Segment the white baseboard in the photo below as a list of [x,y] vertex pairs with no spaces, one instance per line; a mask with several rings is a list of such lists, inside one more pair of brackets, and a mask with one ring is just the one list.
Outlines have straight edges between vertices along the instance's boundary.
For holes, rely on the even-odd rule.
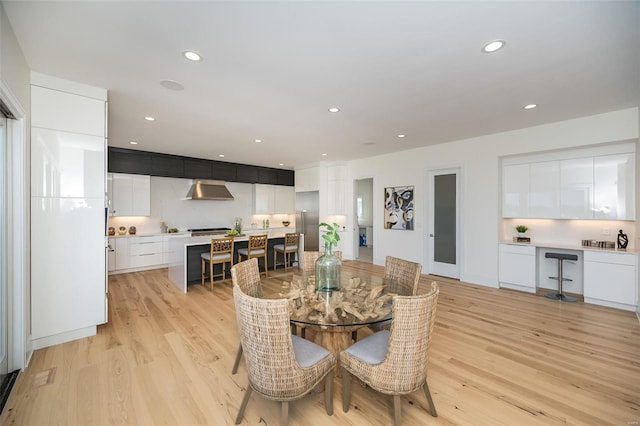
[[90,326],[84,328],[51,336],[48,336],[32,340],[33,345],[33,349],[35,350],[51,346],[86,337],[93,336],[97,334],[97,326]]
[[515,290],[531,293],[536,293],[536,288],[534,287],[523,286],[514,284],[499,282],[500,288],[503,288]]
[[618,309],[630,311],[636,311],[637,307],[633,305],[630,305],[616,302],[600,300],[598,299],[584,297],[584,302],[587,303],[599,305]]

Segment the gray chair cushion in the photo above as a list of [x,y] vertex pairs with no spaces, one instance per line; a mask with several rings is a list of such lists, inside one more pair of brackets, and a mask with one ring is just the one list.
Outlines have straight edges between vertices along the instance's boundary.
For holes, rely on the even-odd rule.
[[330,354],[328,350],[321,346],[307,340],[294,335],[291,336],[293,349],[297,361],[301,367],[307,367],[313,365]]
[[[224,254],[216,254],[213,256],[213,260],[221,260],[225,259],[229,260],[231,259],[231,255],[228,253]],[[201,255],[202,259],[207,260],[207,262],[210,258],[210,253],[206,252],[208,253],[202,253]]]
[[390,332],[385,330],[373,334],[357,342],[344,351],[370,364],[379,364],[384,360],[387,352],[389,342]]
[[[252,255],[255,255],[264,254],[264,249],[259,249],[255,250],[252,250]],[[248,255],[248,249],[246,248],[240,248],[242,249],[238,249],[237,251],[239,254]]]
[[[273,246],[274,250],[283,251],[284,251],[284,244],[278,244]],[[295,251],[299,248],[298,247],[297,245],[290,245],[286,247],[287,252],[288,251]]]

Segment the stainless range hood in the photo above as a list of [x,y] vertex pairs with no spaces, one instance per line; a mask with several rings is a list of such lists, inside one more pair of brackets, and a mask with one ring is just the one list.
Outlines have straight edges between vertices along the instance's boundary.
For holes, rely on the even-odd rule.
[[185,199],[196,200],[232,200],[234,199],[232,195],[226,187],[224,182],[220,181],[202,180],[194,180],[187,194]]

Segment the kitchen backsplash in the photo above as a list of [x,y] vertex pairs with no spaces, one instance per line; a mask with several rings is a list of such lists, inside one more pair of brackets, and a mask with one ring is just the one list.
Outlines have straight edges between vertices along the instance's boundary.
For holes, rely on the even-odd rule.
[[517,233],[514,226],[523,225],[529,227],[525,235],[531,238],[532,242],[581,246],[583,240],[608,241],[616,241],[619,230],[628,235],[628,250],[637,248],[636,237],[636,221],[590,220],[571,220],[549,219],[502,219],[500,241],[510,241]]
[[169,228],[177,228],[181,231],[196,228],[227,227],[232,229],[236,217],[242,218],[243,229],[252,229],[252,223],[256,223],[256,229],[262,228],[263,220],[269,219],[270,228],[283,228],[282,221],[290,221],[289,228],[295,229],[295,214],[285,215],[252,215],[253,204],[252,199],[253,195],[252,184],[227,182],[226,185],[235,200],[224,201],[208,200],[186,200],[185,197],[191,185],[191,180],[185,179],[158,177],[151,177],[151,194],[150,216],[109,217],[109,225],[114,227],[125,226],[128,230],[129,226],[136,226],[138,234],[153,234],[161,232],[161,222],[165,222]]

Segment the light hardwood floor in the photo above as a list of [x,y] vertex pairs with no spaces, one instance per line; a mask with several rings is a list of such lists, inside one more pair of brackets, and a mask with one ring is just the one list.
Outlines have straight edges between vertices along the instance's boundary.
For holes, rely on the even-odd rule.
[[[640,327],[633,313],[578,303],[565,304],[539,296],[463,284],[442,278],[423,276],[419,284],[422,290],[435,278],[441,286],[433,344],[430,352],[429,385],[440,417],[432,418],[426,410],[427,402],[422,391],[401,399],[404,425],[454,424],[467,425],[627,425],[640,423]],[[150,425],[233,424],[247,384],[244,362],[234,377],[230,372],[238,344],[238,337],[230,282],[215,285],[213,292],[199,285],[191,286],[185,296],[168,281],[166,269],[110,276],[110,323],[99,327],[97,336],[38,350],[26,371],[22,373],[0,419],[1,425]],[[351,410],[343,414],[341,404],[341,379],[335,379],[334,416],[326,416],[321,392],[290,404],[290,425],[384,425],[392,423],[392,400],[353,382]],[[252,394],[243,424],[279,424],[279,405]],[[355,261],[345,261],[342,267],[382,271],[382,267]],[[267,285],[278,286],[284,276],[271,273]]]

